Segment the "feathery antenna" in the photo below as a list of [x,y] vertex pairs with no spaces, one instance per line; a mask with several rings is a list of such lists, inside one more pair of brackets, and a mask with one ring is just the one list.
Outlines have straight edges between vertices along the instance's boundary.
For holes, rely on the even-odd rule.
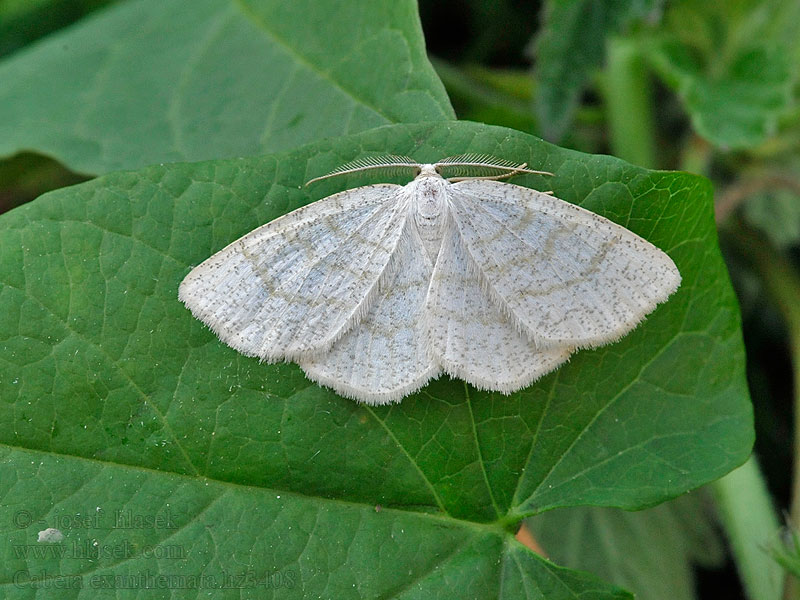
[[[453,182],[475,179],[490,180],[504,179],[522,173],[554,176],[551,172],[528,169],[526,163],[517,163],[483,154],[463,154],[439,160],[435,165],[437,171],[444,176],[444,170],[453,175],[446,177],[448,181]],[[498,170],[507,171],[506,173],[491,175]]]
[[421,165],[409,157],[396,155],[383,155],[385,156],[364,157],[341,165],[326,175],[314,178],[306,182],[306,186],[318,181],[333,177],[367,170],[378,169],[384,169],[388,170],[389,174],[400,174],[405,173],[407,169],[415,169],[418,171]]
[[[527,163],[521,164],[483,154],[463,154],[443,159],[433,164],[437,171],[444,177],[443,170],[453,174],[445,178],[451,182],[455,182],[473,179],[494,180],[505,179],[521,173],[531,174],[554,175],[546,171],[527,169]],[[422,164],[406,156],[394,155],[386,155],[360,158],[341,165],[329,173],[309,180],[305,186],[329,178],[369,170],[381,169],[387,171],[389,175],[405,174],[409,168],[418,173]],[[496,175],[497,170],[506,171]]]

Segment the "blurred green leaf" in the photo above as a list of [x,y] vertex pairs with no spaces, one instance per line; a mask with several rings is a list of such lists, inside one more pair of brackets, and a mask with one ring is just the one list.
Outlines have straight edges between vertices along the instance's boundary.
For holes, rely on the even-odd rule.
[[190,11],[182,0],[125,1],[0,63],[0,157],[26,149],[53,156],[75,171],[92,174],[162,162],[228,157],[285,150],[322,137],[342,135],[393,122],[436,120],[454,115],[443,88],[427,59],[415,3],[410,0],[382,0],[366,3],[343,3],[332,0],[195,0]]
[[793,91],[800,62],[800,37],[797,26],[800,15],[800,3],[765,0],[735,0],[719,3],[700,0],[680,0],[672,4],[666,15],[664,30],[660,34],[648,33],[644,41],[650,60],[657,70],[682,98],[696,131],[715,145],[724,149],[753,147],[774,132],[779,118],[793,105]]
[[535,107],[541,133],[547,140],[560,141],[571,124],[573,114],[592,70],[602,65],[607,38],[637,20],[642,19],[658,10],[664,0],[566,0],[560,1],[550,0],[546,3],[544,24],[533,46],[536,61],[534,74],[537,84]]
[[[0,217],[0,436],[0,530],[8,540],[0,575],[8,583],[17,572],[75,575],[88,586],[93,575],[157,572],[215,576],[250,568],[260,578],[272,572],[292,573],[297,587],[276,589],[276,597],[367,597],[474,598],[619,598],[625,595],[587,575],[555,567],[515,542],[512,531],[522,518],[555,507],[587,504],[642,509],[717,478],[746,459],[752,442],[752,416],[744,377],[738,311],[717,245],[709,184],[690,174],[647,171],[606,156],[581,155],[511,130],[460,122],[382,127],[359,135],[315,143],[288,154],[191,164],[174,164],[109,175],[50,194]],[[260,224],[337,190],[374,180],[367,173],[305,187],[302,182],[350,159],[379,152],[405,153],[423,161],[464,152],[488,153],[553,171],[556,177],[519,176],[518,183],[542,188],[617,221],[669,252],[684,276],[680,290],[633,332],[614,345],[578,353],[566,366],[510,397],[481,391],[444,376],[396,406],[374,408],[357,404],[309,382],[294,364],[264,365],[225,346],[177,301],[177,285],[193,265]],[[131,557],[55,561],[17,557],[11,551],[66,514],[96,515],[97,507],[106,513],[170,514],[177,527],[124,532],[101,525],[64,527],[67,539],[105,544],[131,543]],[[157,562],[141,549],[168,543],[188,549],[190,560]],[[30,587],[5,587],[9,597],[27,597]],[[34,524],[16,529],[14,518],[24,510]]]
[[777,248],[786,249],[791,246],[800,244],[800,180],[788,171],[784,179],[785,183],[791,181],[793,189],[777,187],[771,190],[763,190],[748,197],[742,202],[742,218],[751,226],[759,229],[768,240]]
[[[535,86],[529,72],[525,70],[486,68],[479,65],[454,65],[434,58],[433,63],[439,76],[444,84],[459,118],[489,124],[513,128],[528,133],[535,133],[540,130],[531,109]],[[590,153],[605,150],[607,142],[601,128],[604,116],[597,107],[583,106],[576,111],[574,124],[564,136],[563,146]]]
[[696,597],[693,568],[695,563],[708,567],[718,567],[724,557],[723,545],[710,517],[709,500],[703,493],[694,493],[650,509],[637,512],[629,512],[611,508],[577,507],[558,509],[541,514],[526,521],[535,538],[552,560],[571,568],[585,570],[630,589],[638,600],[692,600]]

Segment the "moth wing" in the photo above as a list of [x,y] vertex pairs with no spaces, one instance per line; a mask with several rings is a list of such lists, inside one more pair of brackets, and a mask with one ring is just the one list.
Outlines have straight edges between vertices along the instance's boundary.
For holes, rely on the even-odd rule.
[[449,222],[433,273],[431,288],[426,301],[426,325],[431,351],[446,372],[452,376],[463,379],[479,388],[509,393],[525,387],[567,360],[573,349],[565,347],[537,350],[533,341],[519,331],[511,318],[492,300],[481,282],[479,271],[469,256],[454,222]]
[[180,284],[179,297],[199,320],[204,322],[226,343],[240,352],[266,360],[293,359],[326,349],[367,311],[383,274],[387,269],[404,227],[407,211],[401,185],[382,184],[348,190],[307,205],[254,230],[229,245],[192,270]]
[[326,352],[302,358],[298,362],[310,379],[332,388],[339,394],[373,405],[386,404],[397,401],[418,389],[440,373],[441,369],[430,357],[426,350],[426,340],[421,315],[431,276],[432,264],[413,225],[409,221],[400,239],[389,275],[384,281],[364,317],[346,333]]
[[450,187],[452,213],[465,246],[478,268],[488,291],[509,313],[518,325],[542,347],[594,347],[620,338],[631,330],[660,303],[665,301],[679,286],[681,278],[676,266],[666,253],[625,228],[587,210],[531,189],[501,182],[472,180],[456,183]]

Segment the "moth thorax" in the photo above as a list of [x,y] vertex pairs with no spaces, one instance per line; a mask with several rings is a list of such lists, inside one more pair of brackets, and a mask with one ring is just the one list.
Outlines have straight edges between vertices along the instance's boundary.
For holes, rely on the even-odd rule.
[[422,223],[426,220],[437,219],[445,212],[445,207],[447,199],[446,189],[449,184],[439,175],[418,177],[412,184],[413,188],[410,191],[412,207],[418,222]]
[[420,237],[425,246],[427,252],[432,261],[436,260],[443,235],[447,212],[447,189],[448,183],[438,175],[419,177],[413,182],[414,188],[411,192],[411,201],[410,206],[415,224]]

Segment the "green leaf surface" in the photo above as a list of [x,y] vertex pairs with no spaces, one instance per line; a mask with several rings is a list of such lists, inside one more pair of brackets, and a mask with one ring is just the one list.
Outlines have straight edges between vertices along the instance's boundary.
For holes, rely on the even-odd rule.
[[50,37],[0,63],[0,157],[28,149],[52,156],[76,171],[93,174],[163,162],[210,159],[283,151],[323,137],[343,135],[394,122],[433,121],[454,116],[443,88],[427,59],[415,1],[407,0],[381,0],[356,4],[327,0],[193,0],[190,11],[182,0],[137,0],[122,3]]
[[[276,589],[275,597],[526,598],[618,598],[625,594],[586,575],[558,568],[520,546],[511,536],[521,518],[555,507],[586,504],[638,508],[655,504],[720,476],[747,458],[753,435],[736,303],[718,250],[708,181],[690,174],[647,171],[606,156],[586,156],[511,130],[462,122],[390,126],[268,157],[158,166],[110,175],[47,195],[0,218],[0,404],[0,528],[11,540],[7,552],[66,515],[126,510],[149,515],[171,511],[178,528],[134,531],[131,557],[78,561],[3,557],[0,581],[7,593],[26,598],[13,584],[14,573],[74,573],[88,587],[92,574],[157,572],[220,575],[241,568],[264,574],[292,571],[296,587]],[[365,407],[309,382],[294,364],[263,365],[226,347],[177,300],[177,286],[192,266],[259,225],[335,191],[376,180],[368,172],[303,187],[305,181],[358,156],[388,152],[407,154],[424,161],[464,152],[487,153],[557,173],[555,177],[523,176],[515,182],[554,193],[623,224],[670,253],[684,277],[680,290],[633,332],[614,345],[577,353],[567,365],[511,397],[482,391],[443,376],[394,407]],[[128,534],[107,526],[64,527],[67,538],[120,544]],[[175,542],[192,550],[185,562],[149,559],[142,547]],[[16,529],[14,517],[27,510],[34,524]]]
[[696,131],[715,145],[727,149],[754,147],[775,132],[779,119],[793,105],[793,89],[800,60],[800,38],[796,24],[800,18],[800,3],[765,0],[736,0],[720,3],[697,0],[682,0],[671,5],[665,19],[666,27],[659,35],[649,34],[643,42],[651,63],[682,99]]
[[535,106],[541,133],[545,138],[555,141],[561,140],[571,123],[573,114],[592,70],[600,66],[603,60],[607,38],[636,20],[659,8],[663,0],[616,0],[612,1],[592,0],[550,0],[546,5],[545,21],[533,47],[536,62],[534,75],[538,82]]
[[644,511],[630,512],[612,508],[590,507],[574,507],[553,510],[526,520],[534,537],[550,558],[565,566],[589,571],[631,590],[638,600],[692,600],[696,597],[693,568],[696,563],[708,568],[719,566],[724,556],[722,541],[711,519],[709,498],[701,493],[693,493]]

